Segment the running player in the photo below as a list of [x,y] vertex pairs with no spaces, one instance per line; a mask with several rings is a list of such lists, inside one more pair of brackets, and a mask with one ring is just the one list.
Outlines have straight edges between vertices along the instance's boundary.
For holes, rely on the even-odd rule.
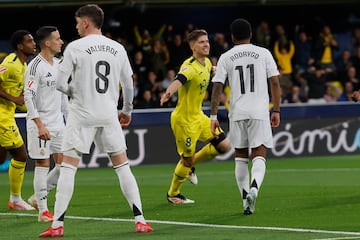
[[[209,117],[205,115],[202,109],[203,100],[209,84],[212,67],[211,61],[208,57],[210,49],[207,31],[203,30],[194,30],[189,34],[188,39],[189,45],[192,51],[193,55],[184,61],[179,71],[174,80],[163,95],[160,101],[161,106],[170,99],[173,94],[178,91],[178,102],[176,107],[171,114],[171,127],[176,140],[177,149],[180,159],[175,169],[170,187],[167,193],[167,199],[170,203],[179,204],[183,204],[194,203],[194,200],[188,199],[179,192],[184,182],[189,175],[194,175],[194,165],[201,161],[212,159],[218,155],[229,151],[231,147],[229,141],[220,129],[218,136],[214,137],[211,132],[210,127],[210,121]],[[209,142],[195,154],[198,141]]]

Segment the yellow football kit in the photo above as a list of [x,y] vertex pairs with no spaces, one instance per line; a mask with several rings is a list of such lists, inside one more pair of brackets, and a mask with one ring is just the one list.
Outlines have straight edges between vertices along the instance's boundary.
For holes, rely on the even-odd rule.
[[[17,148],[24,144],[24,143],[18,128],[14,116],[16,107],[17,107],[15,103],[8,100],[0,97],[0,145],[5,148],[11,149],[13,148]],[[22,94],[24,87],[24,76],[26,68],[26,63],[23,64],[18,58],[15,53],[11,53],[5,58],[1,64],[2,67],[6,68],[6,70],[0,73],[0,86],[4,91],[13,96],[19,96]]]
[[210,60],[206,58],[204,66],[192,56],[183,63],[177,75],[176,79],[180,80],[183,84],[178,90],[178,100],[177,105],[171,115],[171,127],[175,136],[178,154],[187,157],[192,156],[196,150],[196,144],[198,140],[203,141],[208,141],[213,137],[210,128],[210,119],[206,116],[202,110],[202,103],[209,84],[212,67]]

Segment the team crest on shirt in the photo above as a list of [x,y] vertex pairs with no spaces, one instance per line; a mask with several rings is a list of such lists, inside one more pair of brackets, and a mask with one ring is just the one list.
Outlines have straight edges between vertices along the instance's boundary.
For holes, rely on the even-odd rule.
[[27,81],[27,85],[30,89],[32,85],[35,80],[35,76],[31,75],[29,78],[28,83]]
[[184,72],[188,70],[188,68],[189,67],[185,66],[181,69],[181,72]]
[[41,148],[40,151],[40,155],[45,155],[45,149]]
[[6,71],[8,69],[4,66],[0,66],[0,73],[2,73]]

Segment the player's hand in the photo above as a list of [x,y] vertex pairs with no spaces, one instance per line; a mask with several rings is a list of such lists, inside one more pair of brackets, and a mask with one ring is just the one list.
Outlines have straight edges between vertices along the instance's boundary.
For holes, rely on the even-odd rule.
[[211,120],[211,126],[210,126],[212,134],[214,138],[218,138],[218,136],[216,132],[217,129],[220,133],[220,125],[218,121],[219,120]]
[[164,106],[162,105],[169,100],[171,96],[171,93],[169,92],[165,92],[161,97],[160,102],[160,106]]
[[38,137],[43,140],[50,140],[51,138],[50,132],[48,130],[42,123],[41,125],[38,129],[38,133],[39,135]]
[[275,128],[279,126],[280,124],[280,113],[276,112],[273,112],[271,115],[270,121],[271,125],[271,127]]
[[25,103],[24,99],[24,95],[22,93],[20,96],[16,97],[15,98],[13,95],[12,100],[16,105],[24,105]]
[[120,112],[118,116],[120,124],[123,127],[128,127],[130,125],[131,119],[131,115],[127,115],[121,112]]

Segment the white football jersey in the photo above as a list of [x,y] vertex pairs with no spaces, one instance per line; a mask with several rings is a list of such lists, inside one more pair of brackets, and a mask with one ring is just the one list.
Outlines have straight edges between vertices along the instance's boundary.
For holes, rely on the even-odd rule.
[[212,80],[214,82],[220,82],[224,84],[227,78],[229,80],[230,92],[230,104],[229,119],[233,121],[248,119],[256,119],[269,120],[269,103],[268,78],[279,75],[278,69],[274,59],[270,52],[267,49],[250,44],[240,44],[242,45],[237,45],[220,56],[217,66],[215,75]]
[[67,103],[68,101],[67,96],[56,89],[57,75],[59,59],[53,57],[53,64],[48,63],[39,53],[29,64],[25,74],[24,98],[27,109],[27,127],[36,127],[36,126],[32,119],[39,117],[49,131],[60,131],[65,127],[64,122],[64,115],[66,115],[67,109]]
[[[117,108],[119,97],[120,85],[124,91],[133,93],[133,89],[132,74],[133,74],[127,54],[123,46],[117,42],[102,35],[92,34],[69,43],[64,52],[64,56],[59,68],[62,76],[71,76],[71,81],[68,88],[71,89],[71,94],[69,117],[70,121],[75,121],[81,125],[92,126],[103,126],[117,119],[118,112]],[[62,82],[67,79],[60,79]]]

